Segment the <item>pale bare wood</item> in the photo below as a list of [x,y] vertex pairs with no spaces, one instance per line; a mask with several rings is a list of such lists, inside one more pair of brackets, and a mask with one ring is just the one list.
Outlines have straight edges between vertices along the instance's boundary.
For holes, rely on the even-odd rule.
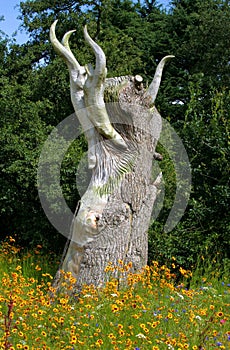
[[[50,39],[56,51],[66,62],[69,70],[70,80],[71,99],[75,110],[86,136],[89,150],[88,154],[89,166],[92,170],[92,177],[86,192],[82,197],[77,214],[74,219],[72,227],[71,239],[62,266],[65,271],[70,271],[77,280],[76,288],[79,289],[83,283],[98,285],[103,284],[108,277],[104,271],[109,261],[116,265],[119,259],[125,262],[132,262],[134,271],[140,270],[147,262],[148,250],[148,238],[147,233],[153,206],[158,193],[161,180],[161,174],[156,179],[152,179],[152,165],[155,159],[161,160],[160,155],[154,151],[160,135],[161,127],[161,118],[154,105],[155,100],[160,84],[163,68],[166,61],[173,56],[166,56],[158,65],[155,76],[147,91],[144,89],[142,76],[138,75],[106,79],[106,58],[100,46],[91,39],[85,26],[84,31],[84,38],[95,54],[96,63],[94,68],[90,65],[80,66],[70,49],[68,40],[74,31],[70,31],[63,36],[62,45],[56,37],[55,32],[56,20],[50,30]],[[60,282],[57,273],[56,286]]]

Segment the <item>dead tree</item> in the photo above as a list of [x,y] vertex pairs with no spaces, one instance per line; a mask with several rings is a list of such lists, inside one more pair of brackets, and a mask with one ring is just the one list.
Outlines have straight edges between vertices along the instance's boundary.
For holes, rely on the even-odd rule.
[[160,159],[160,155],[154,151],[161,131],[161,118],[154,104],[160,84],[163,68],[166,61],[173,56],[165,56],[159,64],[152,82],[149,87],[145,90],[140,76],[125,76],[107,79],[106,58],[102,49],[89,35],[85,26],[84,31],[84,38],[93,51],[96,59],[95,67],[89,65],[81,66],[76,59],[70,49],[68,41],[72,31],[66,33],[60,43],[56,37],[55,30],[57,20],[50,28],[50,39],[55,50],[64,60],[68,66],[70,81],[71,100],[88,142],[88,167],[93,170],[90,183],[80,202],[79,208],[72,224],[71,237],[61,268],[65,271],[70,271],[77,280],[77,287],[85,283],[97,286],[103,284],[106,279],[105,269],[109,262],[117,266],[119,259],[126,263],[132,262],[133,271],[139,270],[147,263],[148,247],[148,230],[152,209],[158,193],[158,189],[161,179],[161,174],[156,178],[152,179],[152,167],[155,161]]

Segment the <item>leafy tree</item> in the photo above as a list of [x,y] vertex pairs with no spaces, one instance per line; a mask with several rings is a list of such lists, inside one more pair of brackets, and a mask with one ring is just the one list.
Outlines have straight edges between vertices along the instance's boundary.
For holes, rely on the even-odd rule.
[[0,159],[1,169],[1,193],[0,197],[1,227],[2,233],[7,232],[10,228],[14,233],[20,230],[24,237],[30,238],[34,235],[33,231],[41,213],[39,206],[35,206],[34,202],[37,197],[36,184],[36,170],[37,160],[39,153],[39,146],[43,141],[47,133],[45,125],[39,116],[46,107],[41,101],[36,103],[30,101],[31,96],[31,92],[28,86],[20,85],[11,77],[2,76],[1,97],[0,105],[1,115],[1,132],[0,141],[2,150]]
[[[176,120],[181,118],[185,115],[186,107],[190,97],[189,92],[189,83],[194,75],[195,81],[197,74],[203,74],[202,84],[203,98],[203,103],[207,103],[205,97],[209,98],[208,92],[213,88],[220,89],[223,87],[228,88],[230,83],[230,68],[229,63],[230,51],[230,47],[228,38],[230,34],[230,5],[229,1],[219,0],[206,0],[202,1],[184,0],[177,0],[171,2],[172,6],[166,18],[165,32],[167,32],[167,44],[169,51],[177,57],[169,68],[162,90],[162,94],[165,94],[165,88],[170,98],[171,105],[161,97],[160,99],[161,105],[165,112]],[[175,103],[180,101],[181,105]]]
[[[223,259],[229,256],[229,237],[230,233],[229,220],[229,165],[229,96],[230,76],[229,67],[230,48],[228,39],[230,32],[229,20],[230,10],[229,1],[213,0],[198,1],[182,0],[180,1],[172,1],[172,7],[166,18],[165,28],[167,44],[171,51],[176,57],[168,69],[162,85],[162,93],[159,97],[158,102],[163,115],[167,117],[182,139],[190,158],[192,170],[192,191],[189,205],[183,218],[177,227],[169,234],[164,233],[163,224],[167,215],[167,210],[162,211],[158,222],[152,226],[150,237],[150,259],[161,255],[163,262],[175,255],[181,264],[188,267],[195,264],[200,255],[207,255],[212,256],[216,254]],[[173,191],[171,191],[171,201],[173,198]],[[165,163],[169,162],[166,155]],[[167,172],[166,167],[162,170]]]
[[181,265],[188,267],[195,266],[201,256],[211,259],[217,256],[220,260],[229,259],[230,222],[229,199],[230,195],[229,180],[229,159],[230,155],[229,148],[230,133],[229,126],[229,103],[230,93],[223,88],[221,91],[213,90],[209,93],[210,101],[209,109],[204,108],[203,103],[201,86],[203,77],[199,76],[195,85],[192,81],[189,85],[190,94],[191,98],[185,116],[185,123],[181,124],[181,129],[180,133],[184,140],[184,144],[187,150],[190,159],[192,171],[192,192],[187,210],[182,220],[173,231],[169,234],[164,233],[160,220],[153,226],[150,235],[150,244],[151,248],[150,258],[157,254],[163,262],[170,261],[173,255]]
[[[80,1],[68,0],[50,1],[37,0],[20,2],[22,24],[30,35],[30,40],[25,44],[18,46],[0,33],[0,65],[1,148],[1,197],[0,195],[2,232],[13,229],[24,237],[46,237],[52,229],[42,213],[36,190],[36,167],[42,144],[52,128],[73,112],[69,96],[69,80],[68,73],[62,60],[54,54],[49,41],[49,28],[54,19],[59,19],[57,35],[60,39],[67,30],[76,29],[70,41],[72,50],[81,65],[95,60],[83,41],[82,26],[87,23],[90,34],[101,46],[106,53],[109,76],[116,76],[130,74],[140,74],[145,78],[153,76],[157,64],[162,57],[170,53],[176,56],[165,71],[156,105],[162,116],[168,119],[181,137],[189,155],[193,171],[193,189],[189,206],[182,221],[170,235],[163,233],[163,227],[173,200],[176,186],[171,162],[167,157],[167,151],[163,149],[164,159],[162,163],[162,170],[167,178],[165,204],[158,221],[151,230],[150,239],[150,258],[168,259],[175,254],[183,264],[193,264],[198,255],[206,251],[222,251],[222,257],[227,256],[227,243],[229,239],[228,208],[229,185],[228,181],[229,133],[228,124],[229,116],[230,40],[230,2],[225,0],[171,0],[171,8],[168,12],[157,6],[157,1],[134,2],[127,0]],[[78,199],[78,194],[71,196],[75,189],[75,169],[80,157],[86,148],[83,139],[76,141],[65,158],[62,169],[62,183],[69,204],[73,209]]]

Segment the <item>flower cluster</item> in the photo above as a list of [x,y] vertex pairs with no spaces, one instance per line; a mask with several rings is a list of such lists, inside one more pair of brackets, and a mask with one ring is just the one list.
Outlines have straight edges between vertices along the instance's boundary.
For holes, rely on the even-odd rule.
[[[29,350],[54,349],[78,349],[133,350],[190,349],[194,350],[229,349],[230,344],[229,315],[229,286],[226,281],[210,283],[207,278],[202,280],[200,286],[193,288],[186,288],[185,284],[175,285],[175,275],[165,266],[160,266],[156,261],[138,273],[131,273],[132,264],[125,264],[119,260],[119,266],[115,267],[109,264],[106,270],[108,274],[114,269],[127,275],[127,284],[122,286],[118,284],[117,279],[109,279],[104,288],[97,288],[85,285],[80,295],[73,296],[69,291],[76,281],[70,274],[62,272],[63,290],[57,294],[52,284],[52,275],[45,271],[44,267],[35,263],[31,266],[30,275],[26,274],[19,261],[13,266],[12,259],[12,254],[8,253],[11,263],[11,268],[8,272],[0,268],[0,349],[25,349]],[[9,257],[2,251],[0,257],[0,266]],[[182,276],[191,276],[191,272],[181,269]]]

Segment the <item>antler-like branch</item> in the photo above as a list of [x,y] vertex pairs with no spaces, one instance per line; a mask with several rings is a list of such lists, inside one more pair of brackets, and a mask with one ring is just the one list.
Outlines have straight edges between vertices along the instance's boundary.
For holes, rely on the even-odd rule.
[[145,93],[146,98],[147,97],[149,96],[151,100],[151,103],[154,104],[159,88],[161,80],[163,69],[166,62],[168,60],[175,57],[176,56],[170,55],[166,56],[160,61],[160,62],[157,67],[153,80],[148,89]]
[[[89,35],[85,26],[84,31],[84,37],[93,50],[96,58],[96,65],[94,69],[89,66],[87,67],[80,66],[70,49],[68,39],[74,31],[72,30],[66,33],[63,38],[61,44],[56,37],[55,31],[57,20],[52,25],[50,29],[50,39],[56,51],[65,61],[69,69],[70,77],[71,98],[76,114],[78,117],[88,140],[90,150],[91,147],[93,154],[95,151],[96,131],[103,135],[108,139],[112,139],[114,144],[125,149],[127,148],[126,144],[118,132],[113,127],[108,116],[104,101],[104,83],[107,71],[106,68],[106,58],[104,52],[100,47]],[[91,169],[95,164],[95,155],[91,155],[89,161]]]
[[76,59],[73,54],[70,48],[69,43],[69,39],[72,33],[73,33],[77,30],[72,30],[70,31],[69,31],[63,36],[62,43],[65,48],[69,51],[69,56],[70,54],[72,58],[73,60],[73,61],[77,62],[77,64],[78,70],[80,66],[76,60]]
[[84,29],[84,37],[87,43],[90,45],[94,52],[96,59],[96,65],[94,75],[95,77],[102,76],[105,78],[107,72],[106,69],[106,58],[104,53],[100,46],[90,37],[87,31],[87,26],[85,26]]
[[79,70],[81,67],[72,53],[69,46],[68,41],[68,40],[70,36],[74,31],[70,31],[65,34],[62,41],[63,43],[62,45],[57,38],[55,33],[56,25],[58,20],[57,20],[51,25],[50,32],[50,39],[53,46],[55,50],[64,60],[70,68]]
[[85,104],[83,87],[87,78],[87,75],[84,67],[80,66],[70,49],[69,44],[69,39],[74,30],[68,31],[63,37],[61,44],[56,37],[55,31],[57,20],[52,24],[50,31],[50,39],[56,51],[64,60],[67,64],[69,71],[70,77],[70,81],[71,99],[77,116],[81,124],[87,138],[89,147],[88,158],[89,164],[89,168],[93,168],[96,164],[95,149],[95,132],[93,124],[88,117],[88,113]]

